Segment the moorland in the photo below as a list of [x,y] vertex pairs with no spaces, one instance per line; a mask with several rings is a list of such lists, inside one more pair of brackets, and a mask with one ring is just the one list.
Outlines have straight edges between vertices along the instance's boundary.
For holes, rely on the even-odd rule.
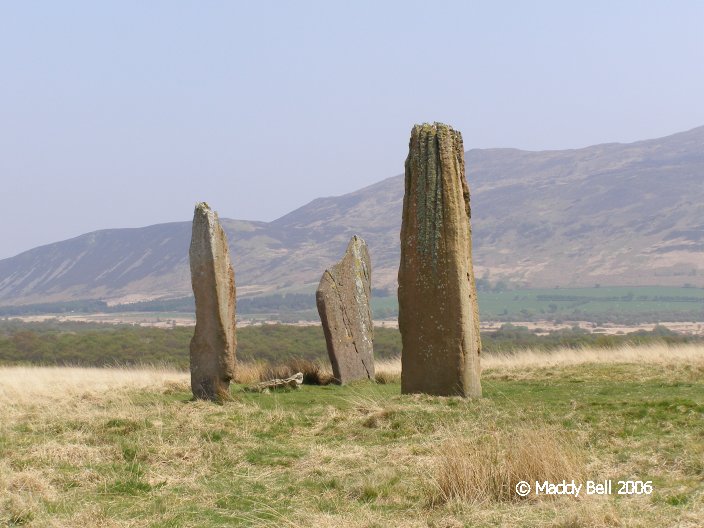
[[[232,400],[221,405],[192,400],[186,371],[170,369],[0,366],[0,523],[9,526],[195,527],[210,526],[405,526],[428,527],[493,526],[595,527],[608,526],[697,526],[704,514],[704,360],[701,345],[660,345],[599,349],[532,351],[484,356],[484,398],[477,400],[423,396],[400,396],[398,361],[378,362],[379,381],[340,386],[304,386],[298,391],[264,394],[243,392],[242,387],[256,379],[257,368],[241,368],[242,379],[232,387]],[[518,480],[652,480],[652,494],[521,498],[511,491]]]

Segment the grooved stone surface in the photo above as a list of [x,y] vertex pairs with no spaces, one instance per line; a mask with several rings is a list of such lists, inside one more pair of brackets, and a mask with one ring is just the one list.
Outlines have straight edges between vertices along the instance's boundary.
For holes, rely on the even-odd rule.
[[207,203],[203,202],[197,205],[194,212],[191,241],[189,254],[192,284],[196,307],[196,321],[195,332],[190,344],[190,363],[192,392],[195,398],[218,401],[229,397],[229,382],[234,377],[236,344],[235,315],[235,279],[230,257],[227,237],[219,222],[217,214],[211,210]]
[[405,188],[401,233],[401,258],[398,276],[399,326],[402,337],[402,392],[481,397],[479,360],[481,349],[477,300],[472,262],[469,190],[465,177],[464,153],[461,134],[443,123],[415,125],[411,134],[408,157],[405,166]]
[[374,379],[373,338],[373,325],[369,303],[371,292],[371,265],[367,246],[363,239],[355,235],[349,243],[344,256],[340,262],[324,272],[316,293],[317,306],[323,328],[335,379],[343,384],[356,379]]

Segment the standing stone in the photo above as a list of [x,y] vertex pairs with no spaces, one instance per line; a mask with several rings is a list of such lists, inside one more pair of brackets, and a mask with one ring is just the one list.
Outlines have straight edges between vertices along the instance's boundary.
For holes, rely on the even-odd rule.
[[192,229],[192,236],[189,254],[192,283],[196,307],[196,323],[195,332],[190,344],[190,363],[192,392],[195,398],[219,401],[229,398],[229,383],[234,376],[236,343],[235,312],[235,286],[234,273],[230,258],[227,237],[219,222],[217,214],[211,210],[207,203],[201,202],[195,208]]
[[463,143],[459,132],[443,123],[415,125],[411,134],[408,156],[405,165],[405,190],[401,234],[401,257],[398,279],[399,323],[402,339],[402,393],[424,393],[438,395],[481,396],[480,373],[480,355],[481,349],[478,310],[471,252],[470,197],[465,175]]
[[323,273],[316,295],[317,306],[324,332],[328,351],[335,379],[342,384],[358,379],[374,379],[373,340],[373,325],[369,301],[371,293],[371,265],[367,246],[364,240],[355,235],[351,240],[341,261]]

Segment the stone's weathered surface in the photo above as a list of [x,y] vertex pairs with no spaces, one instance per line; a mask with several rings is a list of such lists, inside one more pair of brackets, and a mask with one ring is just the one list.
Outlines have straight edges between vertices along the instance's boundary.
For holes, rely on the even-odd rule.
[[219,401],[229,397],[229,382],[234,377],[236,344],[235,309],[235,278],[230,258],[227,237],[219,222],[217,214],[210,209],[207,203],[203,202],[196,206],[193,219],[191,245],[189,253],[192,284],[196,307],[196,323],[195,332],[190,344],[191,387],[195,398]]
[[478,310],[472,262],[469,190],[465,177],[463,142],[459,132],[443,123],[415,125],[411,134],[408,157],[405,166],[405,190],[401,234],[401,257],[398,277],[399,325],[402,336],[402,392],[480,397],[480,342]]
[[348,245],[345,255],[340,262],[324,272],[316,293],[317,308],[321,319],[335,379],[343,384],[356,379],[374,379],[373,338],[373,325],[369,303],[371,292],[371,265],[367,246],[363,239],[355,235]]
[[283,389],[287,390],[290,389],[299,389],[303,382],[304,374],[300,372],[284,379],[277,378],[270,380],[264,381],[249,387],[244,388],[246,392],[254,392],[267,393],[272,390]]

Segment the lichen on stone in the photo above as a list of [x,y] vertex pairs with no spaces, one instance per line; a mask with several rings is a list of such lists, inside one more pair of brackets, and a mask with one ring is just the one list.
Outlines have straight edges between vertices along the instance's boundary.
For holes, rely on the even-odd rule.
[[465,180],[464,157],[461,134],[443,123],[415,125],[412,131],[406,168],[401,234],[401,258],[399,268],[399,327],[402,338],[402,393],[421,392],[440,395],[481,396],[479,352],[481,348],[478,329],[478,315],[472,267],[469,189]]
[[318,308],[335,379],[342,384],[357,379],[374,379],[373,350],[373,329],[369,304],[371,288],[371,264],[366,243],[359,236],[353,236],[342,260],[324,272],[316,294],[316,303]]
[[416,187],[417,206],[415,210],[418,229],[417,250],[420,254],[429,256],[435,270],[437,266],[437,262],[442,235],[444,205],[443,200],[442,165],[440,157],[440,142],[449,140],[454,144],[455,132],[448,126],[440,123],[426,124],[416,125],[412,133],[418,145],[418,149],[411,149],[406,167],[406,177],[408,182]]

